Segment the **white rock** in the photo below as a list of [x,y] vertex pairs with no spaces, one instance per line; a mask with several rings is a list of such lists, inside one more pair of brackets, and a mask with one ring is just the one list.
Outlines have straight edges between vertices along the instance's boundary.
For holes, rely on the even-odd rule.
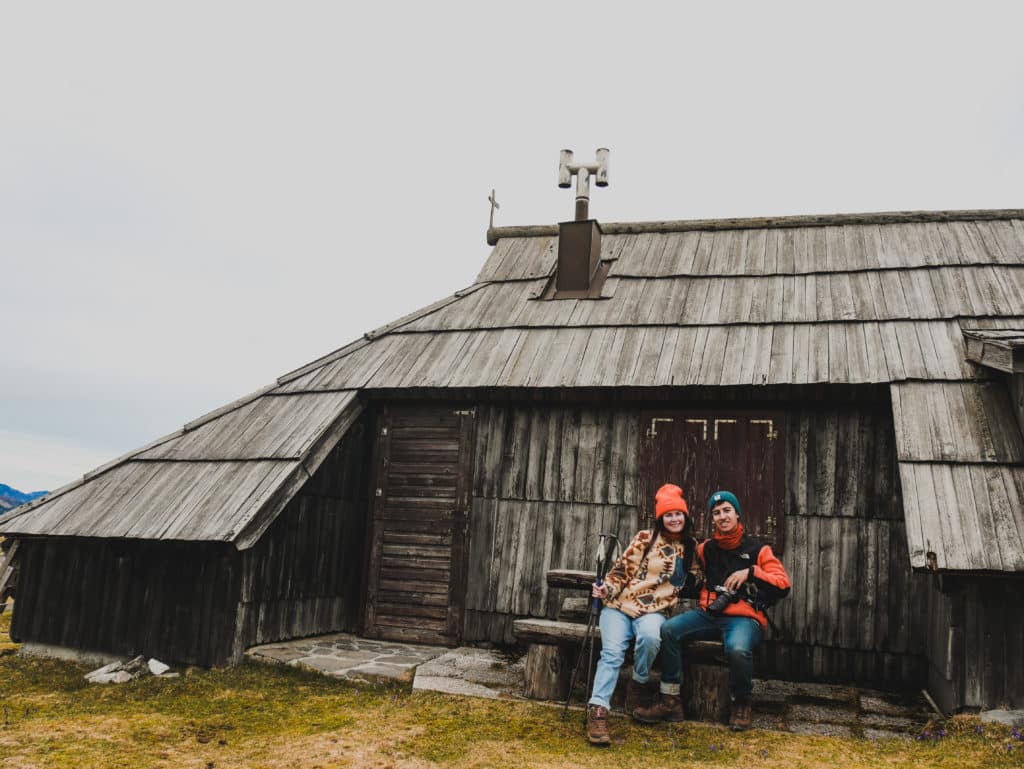
[[170,668],[170,666],[154,658],[148,659],[148,668],[151,674],[158,676],[167,672]]
[[1024,710],[1008,710],[994,709],[980,713],[980,721],[988,723],[999,723],[1011,727],[1024,728]]
[[146,660],[145,656],[139,655],[124,663],[122,669],[135,676],[147,673],[148,672]]
[[85,676],[86,680],[93,682],[100,682],[95,679],[101,678],[121,669],[123,663],[119,662],[112,662],[88,673]]
[[90,678],[90,682],[99,684],[114,683],[124,683],[132,680],[133,676],[127,671],[119,670],[117,671],[96,675]]

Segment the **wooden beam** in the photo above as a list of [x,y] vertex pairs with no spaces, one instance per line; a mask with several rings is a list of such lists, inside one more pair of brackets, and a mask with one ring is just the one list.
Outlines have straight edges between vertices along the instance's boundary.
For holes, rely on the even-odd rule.
[[[521,619],[513,622],[513,632],[519,642],[535,644],[578,644],[584,640],[586,633],[586,624],[539,619]],[[600,629],[595,625],[593,629],[595,640],[600,641]]]
[[4,602],[6,598],[5,592],[9,581],[14,572],[14,558],[17,552],[20,540],[15,539],[6,553],[0,553],[0,603]]
[[1024,330],[1003,330],[965,329],[963,333],[966,344],[966,358],[974,363],[1011,374],[1024,372]]
[[549,587],[573,589],[589,591],[595,579],[595,572],[591,571],[560,569],[552,569],[547,572],[546,579]]
[[[848,214],[808,215],[749,218],[733,218],[698,220],[676,220],[630,223],[602,223],[601,227],[604,234],[627,234],[746,229],[801,228],[859,224],[879,224],[1024,219],[1024,209],[995,209],[991,210],[928,211],[915,212],[907,211]],[[541,225],[537,226],[516,226],[488,228],[486,235],[488,244],[493,246],[502,238],[549,236],[558,234],[558,225]]]

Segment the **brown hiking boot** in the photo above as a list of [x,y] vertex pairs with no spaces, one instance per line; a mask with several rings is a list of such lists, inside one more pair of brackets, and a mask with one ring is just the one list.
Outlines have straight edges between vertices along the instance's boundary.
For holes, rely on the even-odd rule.
[[658,701],[649,708],[638,708],[631,715],[638,721],[651,724],[663,721],[676,722],[685,720],[684,711],[681,696],[661,693]]
[[738,700],[732,703],[729,728],[734,731],[741,731],[751,729],[751,704],[749,700]]
[[651,704],[651,692],[647,683],[640,683],[630,678],[628,684],[624,706],[624,711],[631,716],[637,708],[648,708]]
[[587,711],[586,728],[588,741],[594,745],[610,745],[610,737],[608,727],[608,710],[602,706],[594,705],[589,705]]

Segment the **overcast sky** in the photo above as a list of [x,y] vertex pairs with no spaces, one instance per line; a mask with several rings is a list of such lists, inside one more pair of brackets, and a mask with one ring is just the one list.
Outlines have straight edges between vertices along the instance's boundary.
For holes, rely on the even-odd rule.
[[0,360],[0,480],[23,490],[54,488],[403,314],[472,283],[486,256],[487,195],[497,188],[499,225],[546,224],[572,218],[572,193],[556,187],[558,150],[566,146],[588,161],[599,146],[611,148],[610,188],[594,191],[591,215],[609,221],[895,210],[1024,207],[1024,14],[1019,3],[848,3],[842,14],[835,3],[424,3],[0,2],[0,262],[3,285]]

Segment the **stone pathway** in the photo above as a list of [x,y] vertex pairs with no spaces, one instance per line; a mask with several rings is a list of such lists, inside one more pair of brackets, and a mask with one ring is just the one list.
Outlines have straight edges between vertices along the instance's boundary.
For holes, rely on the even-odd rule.
[[[255,647],[245,653],[252,659],[301,666],[346,679],[370,681],[385,679],[412,681],[414,689],[496,699],[524,699],[524,659],[495,650],[466,647],[454,649],[372,640],[348,634],[335,634]],[[754,727],[801,734],[833,736],[860,736],[871,739],[913,736],[933,716],[921,696],[902,696],[851,686],[764,680],[754,680]],[[580,705],[582,696],[573,700]]]
[[425,690],[487,698],[523,699],[525,656],[518,657],[506,655],[493,650],[464,647],[460,647],[421,665],[416,671],[413,688]]
[[361,638],[351,634],[340,633],[254,647],[246,651],[246,656],[254,660],[280,663],[317,670],[327,675],[365,681],[388,679],[411,681],[416,667],[449,651],[444,647],[408,644]]
[[835,736],[861,736],[871,739],[900,737],[907,738],[918,733],[933,715],[922,697],[890,694],[854,686],[766,680],[755,680],[753,696],[754,727],[796,733]]

